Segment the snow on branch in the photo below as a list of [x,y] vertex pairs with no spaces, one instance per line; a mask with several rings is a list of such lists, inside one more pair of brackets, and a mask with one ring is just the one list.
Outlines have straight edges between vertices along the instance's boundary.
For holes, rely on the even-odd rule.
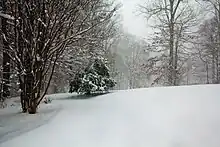
[[0,13],[0,17],[11,20],[14,20],[14,17],[10,15],[2,13],[1,11]]

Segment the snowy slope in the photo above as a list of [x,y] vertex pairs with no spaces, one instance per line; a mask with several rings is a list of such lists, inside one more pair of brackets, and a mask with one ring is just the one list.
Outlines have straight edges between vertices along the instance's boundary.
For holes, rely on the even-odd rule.
[[[38,110],[38,113],[34,115],[30,115],[25,113],[21,113],[21,109],[20,98],[18,97],[13,97],[15,98],[6,99],[6,101],[7,107],[3,109],[0,109],[0,144],[5,141],[9,140],[28,131],[32,130],[46,123],[57,114],[62,107],[59,103],[53,104],[55,103],[49,104],[44,104],[43,101]],[[58,94],[46,95],[47,98],[51,98],[52,100],[61,99],[65,99],[70,97],[74,97],[78,98],[77,94],[75,93],[69,94],[71,93],[60,93]]]
[[54,103],[60,104],[64,107],[54,119],[41,127],[1,144],[0,147],[38,147],[42,146],[49,147],[220,147],[220,85],[211,85],[207,86],[203,85],[202,86],[180,87],[140,89],[127,91],[122,91],[106,95],[99,96],[93,99],[79,100],[64,99],[54,101]]
[[0,109],[0,144],[5,141],[9,140],[28,131],[32,130],[46,123],[58,113],[61,108],[59,105],[47,104],[48,105],[42,104],[37,114],[33,115],[30,115],[25,113],[21,113],[20,106],[16,106],[10,107],[4,109]]

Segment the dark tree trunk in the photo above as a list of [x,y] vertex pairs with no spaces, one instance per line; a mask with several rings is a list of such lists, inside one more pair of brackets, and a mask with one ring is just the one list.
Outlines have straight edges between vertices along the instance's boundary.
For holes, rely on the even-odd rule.
[[24,79],[25,81],[24,75],[22,80],[22,77],[19,77],[20,87],[21,90],[20,97],[22,109],[23,114],[24,113],[26,113],[28,109],[28,103],[27,102],[29,101],[27,101],[25,86],[24,81],[25,83]]
[[207,60],[206,63],[206,84],[209,84],[209,68]]
[[169,36],[170,34],[169,39],[169,63],[168,72],[169,70],[168,77],[168,82],[171,87],[173,85],[174,75],[175,75],[174,70],[174,13],[173,15],[174,8],[173,3],[174,2],[170,1],[170,17],[169,32]]
[[[219,60],[220,54],[220,44],[218,43],[217,48],[217,54],[216,52],[217,59],[216,57],[217,62],[216,60],[217,64],[216,63],[217,68],[217,72],[216,75],[217,73],[216,81],[217,79],[216,84],[219,84],[220,82],[220,58]],[[217,5],[218,9],[217,14],[218,28],[218,36],[217,39],[218,37],[217,42],[220,42],[219,41],[220,39],[220,4],[218,0],[218,7]]]
[[[10,89],[9,83],[10,85],[10,58],[8,54],[8,44],[6,40],[4,39],[3,40],[3,97],[5,98],[10,96],[10,92],[9,87]],[[3,33],[6,37],[3,38],[8,38],[7,37],[7,19],[3,17],[2,20],[2,31]],[[6,13],[6,0],[3,0],[2,3],[2,7],[3,13]]]
[[30,101],[28,110],[29,114],[35,114],[37,111],[37,99],[31,99]]
[[10,59],[7,53],[4,52],[3,55],[3,84],[4,82],[3,87],[3,97],[5,97],[5,98],[10,96],[10,91],[9,87],[10,89],[9,83],[10,85]]
[[33,77],[32,73],[28,73],[27,77],[26,86],[27,93],[28,103],[28,112],[31,114],[35,114],[37,110],[37,97],[36,99],[35,95],[36,88],[34,88],[34,82],[33,84],[34,80],[34,75]]
[[32,64],[33,58],[32,60],[33,56],[32,58],[29,54],[26,54],[25,59],[25,63],[27,74],[26,72],[26,77],[27,79],[25,83],[26,87],[26,91],[28,102],[28,112],[31,114],[35,114],[37,110],[37,99],[35,95],[36,91],[37,93],[37,88],[34,87],[35,78],[34,77],[32,70],[33,70],[32,68]]

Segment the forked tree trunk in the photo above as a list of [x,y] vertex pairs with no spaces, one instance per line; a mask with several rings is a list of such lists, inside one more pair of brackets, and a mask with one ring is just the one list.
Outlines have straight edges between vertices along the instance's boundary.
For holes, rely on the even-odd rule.
[[[29,112],[27,113],[31,114],[35,114],[37,111],[37,104],[39,97],[40,97],[38,93],[40,93],[39,88],[34,88],[34,75],[33,77],[32,73],[28,73],[27,75],[23,75],[23,77],[19,78],[20,84],[21,93],[20,95],[22,110],[23,113]],[[37,95],[34,94],[37,92]]]

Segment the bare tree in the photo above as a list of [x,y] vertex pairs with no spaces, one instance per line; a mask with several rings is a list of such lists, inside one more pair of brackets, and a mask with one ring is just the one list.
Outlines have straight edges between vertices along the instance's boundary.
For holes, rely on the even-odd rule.
[[[194,65],[199,66],[198,64],[201,62],[203,63],[203,66],[197,67],[204,70],[202,71],[206,71],[206,76],[202,77],[205,78],[206,78],[207,83],[219,83],[219,56],[218,51],[219,53],[218,34],[218,25],[215,17],[212,18],[204,21],[200,27],[198,32],[198,36],[196,40],[197,42],[194,46],[196,50],[195,53],[194,57],[197,57],[195,61]],[[195,74],[202,74],[203,72],[197,70]]]
[[115,52],[115,60],[116,64],[115,65],[116,73],[115,77],[118,84],[118,89],[125,89],[130,88],[130,89],[134,88],[147,87],[148,85],[148,78],[149,78],[148,74],[144,65],[148,59],[148,52],[146,52],[145,53],[147,44],[144,39],[128,33],[121,31],[121,35],[117,46],[117,50]]
[[149,48],[150,51],[155,53],[152,56],[151,62],[161,62],[155,65],[158,65],[157,70],[160,74],[154,79],[157,81],[160,79],[164,79],[166,85],[179,85],[180,79],[183,69],[185,62],[188,60],[187,55],[187,46],[189,46],[188,41],[192,34],[190,29],[196,24],[196,17],[197,19],[196,13],[191,5],[188,1],[180,0],[157,0],[150,3],[141,6],[141,12],[146,16],[148,20],[151,19],[155,20],[157,22],[153,26],[157,31],[154,33],[152,45]]
[[[203,26],[200,30],[200,35],[202,40],[206,42],[205,44],[203,43],[202,42],[203,49],[204,51],[204,46],[206,46],[206,53],[208,50],[209,54],[209,59],[211,55],[212,69],[212,83],[220,83],[220,41],[219,43],[220,37],[220,1],[218,0],[197,0],[198,3],[202,5],[201,6],[205,7],[205,9],[212,18],[205,21],[204,20]],[[204,39],[204,35],[205,37],[207,39]]]
[[[82,39],[76,42],[66,50],[65,50],[63,55],[62,56],[58,61],[60,66],[62,64],[62,68],[65,72],[66,73],[69,80],[70,82],[74,78],[76,73],[80,73],[79,72],[84,70],[88,64],[94,60],[97,56],[106,58],[109,62],[109,65],[111,65],[113,61],[111,49],[118,39],[117,35],[118,25],[117,27],[118,21],[118,15],[116,12],[114,17],[113,15],[112,18],[107,20],[101,24],[100,24],[96,26],[92,29],[86,32],[85,36],[83,40]],[[108,3],[104,10],[105,11],[109,11],[108,9],[113,6],[113,3]],[[120,6],[121,5],[116,6],[119,8]]]
[[44,0],[34,1],[20,0],[14,1],[12,0],[7,3],[9,8],[11,8],[9,15],[13,17],[13,23],[12,25],[13,31],[9,31],[11,37],[8,37],[2,32],[4,39],[9,45],[8,53],[11,59],[16,65],[19,75],[19,79],[21,91],[21,99],[22,107],[24,112],[35,113],[38,106],[48,90],[57,62],[60,56],[62,56],[63,52],[71,46],[75,46],[80,40],[86,39],[88,32],[110,19],[116,10],[116,8],[109,8],[108,11],[105,9],[106,5],[100,0],[79,0],[75,1],[69,0]]

